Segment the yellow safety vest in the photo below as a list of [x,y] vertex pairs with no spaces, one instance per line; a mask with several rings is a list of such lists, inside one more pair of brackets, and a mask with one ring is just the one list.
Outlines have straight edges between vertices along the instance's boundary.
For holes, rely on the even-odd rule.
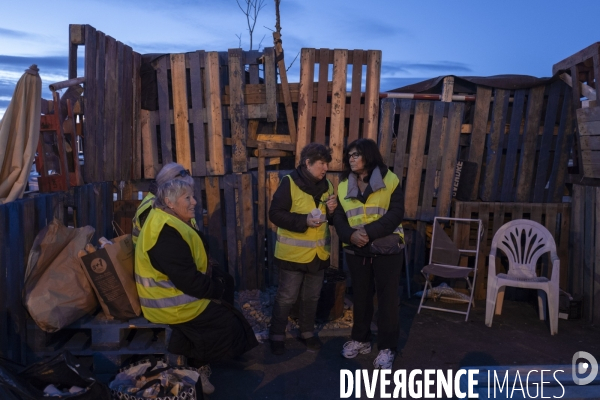
[[[277,238],[275,250],[275,257],[282,260],[305,264],[310,262],[314,259],[316,254],[321,260],[328,260],[330,253],[330,236],[328,223],[326,222],[317,227],[309,227],[304,233],[294,232],[282,228],[278,228],[277,233]],[[288,176],[290,183],[292,206],[289,212],[301,214],[309,214],[315,207],[315,202],[313,197],[300,189],[295,183],[289,174]],[[329,180],[329,193],[324,193],[321,197],[321,202],[318,207],[324,215],[327,211],[325,203],[330,194],[333,194],[333,186]]]
[[152,209],[141,231],[135,253],[135,273],[136,285],[142,310],[145,318],[154,323],[177,324],[189,321],[202,313],[209,303],[209,299],[200,299],[185,294],[174,286],[168,276],[158,271],[152,266],[148,253],[155,245],[164,225],[168,225],[176,229],[190,247],[198,271],[206,274],[207,266],[207,256],[199,235],[188,225],[179,219],[159,209]]
[[[348,181],[347,179],[339,183],[338,188],[338,197],[347,217],[349,224],[352,228],[359,228],[379,219],[388,211],[390,202],[391,196],[399,183],[399,178],[389,169],[383,181],[385,187],[371,193],[364,204],[355,198],[346,198],[348,193]],[[401,223],[393,232],[399,235],[403,244],[404,242],[404,233]],[[344,247],[350,244],[343,243]]]
[[[145,196],[145,197],[140,204],[137,209],[134,217],[132,220],[132,238],[134,246],[137,244],[138,237],[142,229],[142,226],[140,222],[140,217],[145,211],[153,206],[156,196],[150,192]],[[198,229],[195,218],[192,218],[191,221],[192,226],[196,229]]]

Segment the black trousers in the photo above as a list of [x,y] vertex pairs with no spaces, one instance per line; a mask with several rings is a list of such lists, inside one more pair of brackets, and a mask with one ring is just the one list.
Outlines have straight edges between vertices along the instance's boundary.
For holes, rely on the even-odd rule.
[[346,261],[351,274],[352,282],[354,306],[354,323],[351,334],[352,341],[367,342],[371,340],[371,331],[370,327],[374,312],[373,297],[376,288],[378,303],[378,313],[377,324],[378,328],[377,345],[379,350],[388,349],[396,350],[399,337],[399,283],[403,257],[402,253],[397,255],[381,256],[372,258],[346,254]]

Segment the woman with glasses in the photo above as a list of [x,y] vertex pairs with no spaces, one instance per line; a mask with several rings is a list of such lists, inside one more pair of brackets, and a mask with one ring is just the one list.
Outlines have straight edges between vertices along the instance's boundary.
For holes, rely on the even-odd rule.
[[269,212],[270,221],[278,227],[275,251],[275,262],[279,269],[279,282],[272,315],[270,330],[271,353],[278,355],[284,354],[285,350],[284,342],[289,312],[299,296],[299,325],[301,339],[310,351],[318,351],[322,344],[314,333],[314,326],[317,306],[324,277],[324,271],[329,265],[330,236],[327,217],[335,210],[337,203],[331,182],[325,177],[331,157],[329,149],[320,144],[312,143],[302,149],[300,164],[292,173],[282,178],[280,184],[273,197]]
[[338,205],[333,216],[333,222],[337,233],[343,243],[346,260],[351,275],[354,306],[354,323],[351,334],[351,340],[343,345],[342,355],[347,358],[353,358],[360,354],[371,353],[371,321],[374,313],[373,296],[375,289],[378,297],[377,342],[379,353],[373,363],[375,368],[390,369],[395,358],[399,332],[399,297],[398,292],[404,237],[401,223],[404,215],[404,198],[398,176],[387,168],[375,142],[370,139],[358,139],[348,145],[343,156],[344,169],[338,189]]

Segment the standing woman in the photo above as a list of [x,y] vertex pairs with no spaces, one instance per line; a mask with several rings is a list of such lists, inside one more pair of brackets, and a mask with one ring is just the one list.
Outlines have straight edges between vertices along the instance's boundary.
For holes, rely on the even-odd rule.
[[373,363],[375,368],[391,369],[396,354],[399,331],[399,298],[398,291],[402,257],[403,230],[401,225],[404,213],[404,198],[398,177],[386,167],[376,144],[372,139],[358,139],[348,145],[344,153],[344,169],[338,189],[339,205],[334,212],[333,221],[337,232],[344,246],[347,264],[351,274],[354,299],[354,323],[351,334],[351,340],[343,345],[342,355],[347,358],[355,358],[359,353],[366,354],[371,352],[371,333],[370,326],[374,311],[373,302],[373,292],[376,288],[378,303],[378,329],[377,342],[379,353]]
[[[300,165],[290,174],[284,177],[274,195],[269,212],[270,221],[278,227],[275,251],[275,261],[279,269],[279,282],[272,317],[270,331],[271,351],[278,356],[285,352],[284,340],[289,312],[300,294],[299,319],[301,339],[309,349],[314,351],[320,349],[321,343],[314,333],[314,327],[316,311],[324,276],[324,271],[329,265],[330,244],[329,225],[325,216],[330,216],[337,205],[331,182],[325,178],[331,158],[330,151],[322,144],[312,143],[302,149]],[[322,217],[311,212],[316,209],[320,210]]]

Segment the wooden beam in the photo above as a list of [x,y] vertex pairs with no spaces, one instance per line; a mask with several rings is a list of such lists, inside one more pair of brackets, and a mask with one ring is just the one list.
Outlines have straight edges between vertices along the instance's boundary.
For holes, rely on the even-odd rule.
[[175,132],[175,139],[177,162],[182,165],[185,169],[192,171],[192,163],[188,111],[187,90],[186,77],[185,54],[170,54],[173,100],[173,108]]

